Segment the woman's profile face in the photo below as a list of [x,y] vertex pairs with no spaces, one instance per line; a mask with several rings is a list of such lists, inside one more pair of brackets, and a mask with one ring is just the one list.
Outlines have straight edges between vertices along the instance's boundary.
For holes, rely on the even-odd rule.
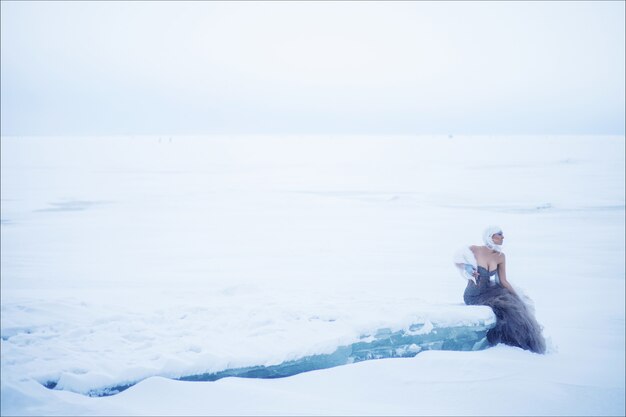
[[501,232],[499,232],[492,235],[492,239],[495,245],[502,245],[504,238],[503,233]]

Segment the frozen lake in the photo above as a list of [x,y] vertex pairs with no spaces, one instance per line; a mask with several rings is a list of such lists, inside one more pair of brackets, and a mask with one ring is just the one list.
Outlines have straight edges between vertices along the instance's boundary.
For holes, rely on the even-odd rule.
[[[625,411],[625,178],[624,137],[380,136],[155,136],[151,137],[31,138],[1,137],[1,187],[2,414],[220,414],[337,414],[623,415]],[[475,352],[427,351],[413,357],[362,362],[273,380],[227,378],[212,382],[188,382],[169,379],[252,366],[271,366],[313,355],[327,354],[382,330],[405,331],[418,322],[424,329],[479,326],[494,320],[490,308],[462,305],[463,282],[452,265],[452,254],[461,245],[480,244],[482,230],[492,223],[504,228],[508,277],[535,301],[536,314],[550,345],[547,355],[538,355],[503,345]],[[85,395],[103,388],[138,383],[122,393],[101,399]],[[43,387],[54,381],[54,391]]]

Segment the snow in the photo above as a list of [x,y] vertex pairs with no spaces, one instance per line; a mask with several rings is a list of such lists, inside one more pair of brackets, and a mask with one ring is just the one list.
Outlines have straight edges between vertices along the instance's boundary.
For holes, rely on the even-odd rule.
[[[186,415],[346,415],[623,415],[625,411],[624,137],[593,136],[440,136],[234,136],[164,137],[2,137],[1,288],[1,414]],[[502,345],[476,352],[422,350],[413,357],[366,361],[277,379],[224,378],[213,382],[191,382],[171,379],[249,366],[271,366],[312,355],[327,354],[383,329],[408,331],[416,322],[429,327],[474,326],[494,320],[489,307],[462,305],[463,282],[451,261],[454,250],[466,244],[480,244],[482,229],[492,223],[504,227],[508,279],[531,297],[549,343],[548,354],[539,355]],[[91,391],[124,384],[136,384],[110,397],[88,397]],[[41,385],[56,382],[52,390]]]

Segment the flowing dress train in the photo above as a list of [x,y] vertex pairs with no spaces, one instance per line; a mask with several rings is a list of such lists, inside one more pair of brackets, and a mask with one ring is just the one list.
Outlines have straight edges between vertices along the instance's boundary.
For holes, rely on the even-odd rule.
[[497,270],[489,271],[481,266],[477,266],[478,276],[476,285],[470,279],[464,293],[464,302],[468,305],[486,305],[492,308],[497,318],[496,326],[487,332],[487,340],[492,345],[503,343],[539,353],[545,353],[546,347],[545,341],[541,333],[542,329],[525,303],[517,296],[499,284],[490,281],[490,277],[496,274]]

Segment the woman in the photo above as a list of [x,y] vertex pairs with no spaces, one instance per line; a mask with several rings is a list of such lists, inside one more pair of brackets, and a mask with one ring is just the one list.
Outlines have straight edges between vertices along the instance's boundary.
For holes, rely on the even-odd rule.
[[492,345],[502,343],[523,348],[538,353],[545,353],[546,348],[544,339],[541,333],[541,327],[537,322],[531,305],[524,302],[507,280],[505,255],[501,251],[504,238],[502,231],[499,227],[492,226],[486,229],[483,235],[485,246],[471,246],[457,253],[454,262],[468,282],[464,294],[464,302],[468,305],[486,305],[492,308],[497,318],[496,326],[487,332],[487,340]]

